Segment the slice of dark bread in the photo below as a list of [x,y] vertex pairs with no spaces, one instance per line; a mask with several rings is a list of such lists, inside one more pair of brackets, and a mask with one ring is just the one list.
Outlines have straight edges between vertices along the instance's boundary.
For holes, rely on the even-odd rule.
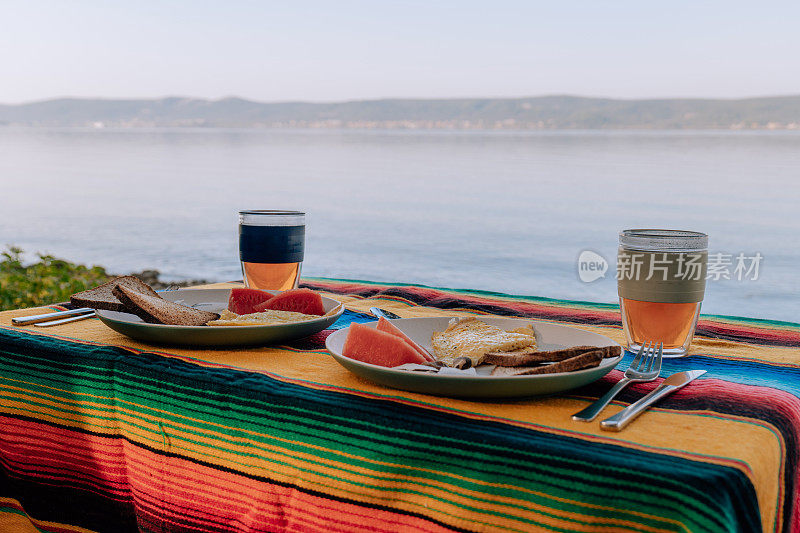
[[511,352],[490,352],[485,355],[482,362],[486,364],[494,364],[500,367],[518,367],[547,362],[556,362],[568,359],[586,352],[596,351],[600,351],[604,358],[617,357],[621,352],[620,346],[608,346],[604,347],[588,346],[576,346],[559,350],[549,351],[536,351],[529,353],[522,353],[519,350]]
[[208,321],[219,319],[219,314],[192,308],[166,300],[157,295],[153,296],[136,291],[122,285],[113,288],[113,295],[126,306],[126,312],[135,314],[149,323],[191,326],[205,325]]
[[156,292],[151,287],[134,276],[120,276],[104,284],[88,290],[73,294],[70,299],[70,303],[77,307],[85,307],[122,312],[126,311],[125,305],[119,301],[117,297],[113,295],[113,289],[117,286],[123,286],[131,290],[144,294],[160,298]]
[[604,358],[603,352],[600,348],[596,350],[587,352],[543,366],[503,367],[498,366],[490,372],[492,376],[504,376],[527,375],[548,374],[575,371],[598,366]]

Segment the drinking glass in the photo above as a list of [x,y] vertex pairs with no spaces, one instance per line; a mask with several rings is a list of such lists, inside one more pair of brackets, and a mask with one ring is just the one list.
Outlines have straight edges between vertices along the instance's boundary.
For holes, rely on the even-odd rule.
[[296,211],[264,210],[247,210],[239,212],[239,251],[244,283],[248,287],[266,290],[289,290],[298,286],[302,263],[304,256],[305,226],[305,213]]
[[620,232],[617,262],[617,279],[623,328],[629,350],[636,352],[644,342],[664,343],[663,357],[680,357],[686,355],[693,337],[705,291],[708,238],[706,234],[690,231],[654,229],[631,229]]

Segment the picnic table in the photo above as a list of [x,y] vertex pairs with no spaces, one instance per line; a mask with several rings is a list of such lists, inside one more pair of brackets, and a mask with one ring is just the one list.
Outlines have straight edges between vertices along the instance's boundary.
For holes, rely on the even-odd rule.
[[[591,385],[554,396],[482,401],[432,396],[385,388],[354,376],[328,356],[323,342],[332,329],[284,346],[208,349],[147,345],[119,335],[94,318],[50,328],[13,327],[11,317],[32,314],[30,309],[0,312],[0,531],[345,531],[511,531],[800,531],[798,448],[800,440],[800,324],[703,315],[689,357],[664,361],[662,376],[691,367],[708,370],[702,378],[662,401],[620,433],[601,432],[598,423],[572,422],[570,415],[595,400],[622,376],[618,369]],[[527,317],[595,331],[623,343],[617,306],[480,292],[308,278],[303,283],[345,303],[347,311],[333,328],[375,320],[365,312],[374,305],[405,317],[491,315]],[[629,387],[603,414],[609,416],[654,388],[661,380]],[[626,368],[632,356],[627,355],[617,368]]]

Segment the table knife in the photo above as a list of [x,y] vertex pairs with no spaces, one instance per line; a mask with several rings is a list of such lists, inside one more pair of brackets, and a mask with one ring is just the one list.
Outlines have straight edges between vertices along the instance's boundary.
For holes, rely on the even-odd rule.
[[36,315],[12,318],[12,324],[19,326],[34,324],[71,317],[79,315],[91,315],[95,310],[91,308],[80,308],[70,310],[54,312]]
[[665,396],[683,387],[707,371],[703,370],[691,370],[676,373],[668,377],[656,388],[648,394],[636,402],[630,405],[615,415],[604,420],[600,423],[601,429],[612,431],[620,431],[630,422],[645,410],[649,406]]
[[44,322],[40,322],[34,323],[34,327],[50,327],[73,322],[89,318],[96,316],[94,311],[84,314],[61,319]]
[[382,316],[387,319],[397,319],[401,318],[401,317],[389,311],[380,308],[374,307],[370,307],[370,313],[379,318]]

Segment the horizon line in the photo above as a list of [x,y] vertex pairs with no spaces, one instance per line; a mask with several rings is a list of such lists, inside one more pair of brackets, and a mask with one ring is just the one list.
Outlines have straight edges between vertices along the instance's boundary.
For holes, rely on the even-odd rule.
[[222,102],[228,100],[241,100],[253,103],[270,105],[291,104],[303,104],[322,105],[370,102],[403,101],[456,101],[479,100],[525,100],[551,98],[571,98],[593,100],[605,100],[627,102],[640,102],[674,100],[707,101],[738,101],[800,97],[800,93],[763,95],[740,97],[691,97],[685,96],[663,97],[622,97],[590,96],[567,93],[552,93],[533,96],[502,96],[440,97],[385,97],[333,100],[281,100],[267,101],[252,99],[235,95],[230,95],[216,98],[208,97],[168,95],[156,97],[115,97],[93,96],[58,96],[12,103],[0,103],[4,106],[20,106],[67,100],[87,101],[91,100],[110,101],[157,101],[173,99],[184,100],[195,100],[211,102]]

